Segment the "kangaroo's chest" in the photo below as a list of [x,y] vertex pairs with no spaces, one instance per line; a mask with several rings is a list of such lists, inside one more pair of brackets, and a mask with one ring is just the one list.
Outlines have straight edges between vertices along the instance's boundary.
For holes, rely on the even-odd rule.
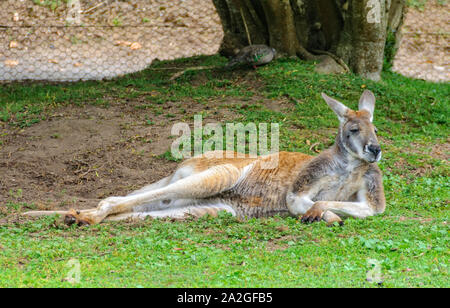
[[323,176],[320,180],[318,180],[314,185],[311,193],[313,201],[351,201],[355,198],[357,193],[362,187],[362,176],[360,173],[342,172],[338,172]]

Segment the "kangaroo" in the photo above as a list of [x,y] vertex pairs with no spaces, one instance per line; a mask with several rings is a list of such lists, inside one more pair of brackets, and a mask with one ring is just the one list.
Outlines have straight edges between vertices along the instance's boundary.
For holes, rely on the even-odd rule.
[[[292,152],[282,152],[258,157],[228,158],[230,153],[234,157],[236,153],[224,152],[215,153],[227,158],[218,158],[210,152],[187,160],[181,164],[173,174],[126,196],[108,198],[100,202],[97,208],[88,210],[29,212],[24,215],[36,216],[54,214],[63,214],[67,224],[89,225],[109,221],[150,217],[155,218],[167,217],[181,219],[187,216],[199,217],[206,214],[216,215],[220,211],[226,211],[241,219],[253,217],[264,217],[276,215],[289,215],[301,218],[302,223],[311,223],[323,220],[330,224],[337,223],[342,224],[345,217],[363,218],[382,213],[385,209],[385,199],[381,172],[376,163],[381,159],[382,153],[376,134],[376,127],[372,124],[376,97],[367,89],[360,98],[358,111],[353,111],[340,102],[322,93],[322,97],[338,117],[340,124],[334,145],[317,156],[313,156]],[[271,155],[278,155],[278,165],[272,169],[261,168],[263,164],[272,159]]]

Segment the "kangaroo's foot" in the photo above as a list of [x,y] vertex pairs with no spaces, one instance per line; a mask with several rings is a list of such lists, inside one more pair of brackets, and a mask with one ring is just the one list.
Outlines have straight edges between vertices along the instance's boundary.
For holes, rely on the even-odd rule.
[[68,213],[65,214],[64,219],[64,223],[69,226],[76,224],[79,226],[83,226],[95,224],[95,220],[91,217],[90,212],[87,212],[87,213],[71,209]]
[[332,226],[336,223],[337,223],[341,226],[345,225],[344,224],[344,221],[339,216],[334,213],[330,211],[326,211],[323,215],[322,218],[327,224],[328,226]]
[[82,210],[73,210],[66,211],[68,210],[50,211],[32,211],[21,214],[28,217],[39,217],[55,215],[60,215],[64,218],[64,222],[68,225],[77,224],[80,226],[91,224],[95,221],[89,217],[90,213],[96,212],[96,209]]
[[67,225],[71,225],[76,224],[79,226],[98,224],[105,220],[109,215],[114,214],[119,214],[125,212],[120,206],[123,202],[125,198],[123,197],[111,197],[100,201],[97,209],[88,210],[84,211],[72,210],[65,214],[64,221]]

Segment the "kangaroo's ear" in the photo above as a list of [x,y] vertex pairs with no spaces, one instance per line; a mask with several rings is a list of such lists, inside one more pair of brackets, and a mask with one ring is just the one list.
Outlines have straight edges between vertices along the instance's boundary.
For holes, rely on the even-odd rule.
[[347,113],[350,109],[340,102],[328,96],[324,93],[322,93],[322,96],[329,106],[335,113],[337,115],[340,122],[344,122],[346,118],[346,115]]
[[365,90],[362,95],[359,102],[359,110],[366,110],[370,115],[370,121],[373,121],[373,117],[375,105],[375,101],[376,101],[374,94],[369,90]]

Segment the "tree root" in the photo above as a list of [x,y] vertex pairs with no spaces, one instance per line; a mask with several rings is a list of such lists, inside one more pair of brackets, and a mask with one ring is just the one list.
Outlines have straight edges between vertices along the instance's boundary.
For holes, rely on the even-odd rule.
[[215,66],[199,66],[197,67],[190,67],[183,70],[172,75],[170,79],[168,80],[172,81],[178,78],[184,74],[188,71],[191,71],[206,70],[215,68]]

